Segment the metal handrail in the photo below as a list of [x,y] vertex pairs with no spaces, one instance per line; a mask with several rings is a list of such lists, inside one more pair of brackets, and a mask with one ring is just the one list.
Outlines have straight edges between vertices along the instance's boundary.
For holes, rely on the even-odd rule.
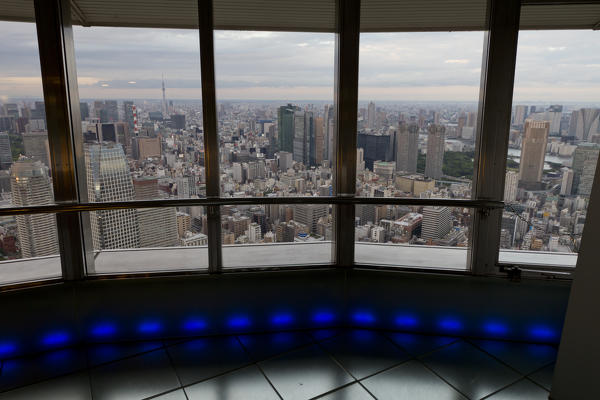
[[250,205],[273,204],[331,204],[335,205],[344,204],[402,205],[411,206],[438,206],[486,209],[504,208],[503,201],[456,199],[423,199],[419,198],[343,197],[339,196],[331,197],[304,197],[269,197],[225,198],[175,199],[144,200],[90,203],[62,203],[46,205],[0,208],[0,216],[37,214],[44,213],[62,213],[141,208],[187,207],[194,206]]

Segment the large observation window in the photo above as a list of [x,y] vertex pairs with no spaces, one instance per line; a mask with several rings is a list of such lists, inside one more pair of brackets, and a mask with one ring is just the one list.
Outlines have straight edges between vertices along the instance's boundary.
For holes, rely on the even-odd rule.
[[335,144],[335,134],[333,97],[335,36],[328,33],[253,31],[215,31],[215,65],[220,151],[220,181],[222,197],[332,196],[333,179],[332,160]]
[[360,39],[360,63],[357,148],[357,195],[367,197],[401,197],[470,199],[474,168],[477,119],[483,45],[483,31],[474,32],[362,33]]
[[598,32],[589,30],[547,30],[543,31],[521,31],[518,45],[515,83],[504,196],[505,206],[502,218],[500,244],[500,262],[565,266],[575,266],[600,150],[600,103],[598,99],[600,52]]
[[[0,59],[0,207],[22,207],[51,205],[55,202],[51,169],[52,165],[50,155],[37,40],[36,25],[31,23],[0,21],[0,35],[3,39],[0,48],[3,55]],[[26,214],[0,216],[0,284],[5,284],[61,277],[61,268],[55,214]]]

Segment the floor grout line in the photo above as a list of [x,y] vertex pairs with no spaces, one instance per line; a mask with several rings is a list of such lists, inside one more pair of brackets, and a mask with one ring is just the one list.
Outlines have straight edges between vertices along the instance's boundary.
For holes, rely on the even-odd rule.
[[[282,400],[283,400],[283,397],[275,387],[262,368],[259,364],[259,363],[255,361],[254,363],[264,377],[272,388],[278,397]],[[253,358],[249,351],[240,339],[238,334],[237,336],[236,334],[236,338],[242,348],[251,359]]]
[[[184,388],[180,377],[172,357],[168,349],[164,340],[162,342],[164,347],[163,349],[166,354],[169,361],[169,363],[176,376],[179,383],[179,388],[176,389],[176,390]],[[184,389],[183,391],[186,398],[187,400],[187,392],[186,394]]]

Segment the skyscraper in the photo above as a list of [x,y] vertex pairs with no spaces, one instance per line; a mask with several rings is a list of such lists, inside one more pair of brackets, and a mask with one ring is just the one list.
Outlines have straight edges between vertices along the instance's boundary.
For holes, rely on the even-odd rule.
[[421,238],[427,240],[431,240],[443,238],[447,234],[449,233],[452,226],[450,208],[439,206],[433,207],[424,207],[423,212],[422,229]]
[[544,161],[550,125],[549,121],[538,121],[527,119],[525,122],[520,163],[520,170],[519,174],[520,184],[525,188],[529,190],[536,190],[541,188],[541,182],[543,173]]
[[570,169],[565,167],[566,168],[562,168],[563,173],[561,183],[560,195],[571,195],[572,191],[573,183],[573,179],[574,175],[573,170]]
[[325,204],[299,204],[294,206],[294,220],[299,223],[306,225],[312,233],[316,233],[317,229],[317,225],[319,218],[328,216],[328,212],[329,206]]
[[397,135],[396,167],[396,171],[402,171],[410,173],[416,173],[418,152],[418,127],[415,123],[407,124],[401,121]]
[[134,118],[133,105],[134,105],[133,101],[123,101],[124,122],[128,124],[130,131],[134,131]]
[[515,108],[513,116],[513,125],[521,125],[525,122],[524,121],[527,116],[528,108],[528,106],[524,105],[516,105]]
[[303,163],[305,166],[314,165],[316,147],[315,144],[315,130],[313,113],[309,111],[297,111],[294,113],[293,126],[294,133],[293,142],[293,157],[294,161]]
[[425,175],[433,179],[440,179],[443,173],[442,168],[443,168],[443,164],[445,145],[445,126],[433,124],[429,126],[429,131],[427,143],[427,149],[426,162]]
[[386,132],[386,134],[362,132],[358,134],[357,141],[357,147],[364,149],[364,155],[365,167],[372,171],[374,162],[377,161],[393,161],[395,149],[396,149],[396,134],[393,132]]
[[[89,202],[125,201],[134,200],[135,194],[132,179],[122,146],[116,143],[108,143],[87,143],[84,150],[85,158],[88,193]],[[137,212],[135,209],[125,209],[123,210],[103,210],[90,212],[92,235],[94,249],[111,249],[134,248],[140,247],[140,236]]]
[[12,155],[10,142],[10,138],[8,133],[2,132],[4,133],[0,133],[0,169],[6,170],[9,169],[12,163]]
[[325,151],[324,120],[322,117],[314,118],[314,130],[315,152],[313,165],[320,165],[325,158]]
[[46,165],[46,166],[50,167],[50,158],[48,142],[48,136],[47,132],[43,131],[36,132],[32,132],[23,134],[23,143],[24,147],[25,155],[35,161],[40,161]]
[[[12,164],[11,170],[11,181],[12,203],[16,206],[49,205],[54,203],[51,184],[48,174],[48,167],[40,162],[29,159],[22,159]],[[18,237],[22,256],[25,258],[52,255],[59,253],[55,216],[51,214],[33,214],[29,215],[16,215]]]
[[572,194],[589,195],[591,192],[591,187],[597,162],[600,154],[600,145],[589,143],[581,143],[575,150],[573,154],[573,173]]
[[376,123],[376,108],[374,103],[370,102],[368,105],[367,118],[367,127],[370,129],[375,129]]
[[584,108],[579,110],[573,111],[571,117],[569,125],[569,136],[573,136],[582,141],[591,141],[592,136],[598,133],[598,129],[600,125],[600,109],[596,108]]
[[509,203],[515,201],[517,197],[518,184],[519,178],[519,173],[512,171],[508,171],[505,176],[504,200],[504,201]]
[[[144,208],[136,210],[139,224],[140,238],[140,247],[166,247],[178,245],[178,235],[176,211],[175,207],[167,208]],[[138,178],[133,180],[136,200],[152,200],[158,198],[158,182],[157,178],[151,177]]]
[[286,106],[282,106],[278,108],[278,119],[277,123],[278,129],[278,150],[293,153],[294,125],[294,114],[298,107],[289,104]]

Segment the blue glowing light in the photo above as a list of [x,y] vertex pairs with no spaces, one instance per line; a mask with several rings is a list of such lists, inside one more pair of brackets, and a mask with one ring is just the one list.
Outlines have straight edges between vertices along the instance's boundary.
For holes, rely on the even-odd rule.
[[51,332],[45,335],[42,339],[42,344],[45,346],[52,347],[64,345],[68,343],[70,339],[69,333],[65,331],[54,331],[56,332]]
[[483,327],[485,332],[490,335],[497,336],[502,336],[506,335],[509,331],[508,327],[506,324],[496,321],[489,321],[485,323]]
[[106,322],[104,323],[100,323],[92,327],[91,332],[92,336],[100,338],[113,336],[116,333],[117,329],[115,325],[116,324]]
[[419,323],[418,319],[414,316],[409,314],[400,314],[402,315],[397,315],[395,319],[395,323],[398,327],[403,328],[413,328],[417,327]]
[[359,324],[371,324],[375,322],[375,317],[371,312],[365,311],[358,311],[354,313],[352,317],[354,321],[355,322]]
[[273,315],[271,319],[271,323],[276,326],[283,326],[290,325],[293,321],[293,317],[291,314],[287,313],[279,313],[274,315]]
[[333,313],[329,311],[318,311],[313,314],[313,322],[317,323],[322,324],[330,323],[334,321],[335,317]]
[[539,340],[551,340],[556,339],[557,335],[557,331],[550,327],[543,325],[534,325],[529,329],[529,333],[532,338]]
[[139,333],[148,334],[153,334],[158,332],[161,331],[162,327],[160,323],[160,322],[154,320],[150,320],[148,321],[144,321],[138,325],[138,331]]
[[16,344],[12,342],[6,342],[2,341],[4,342],[0,342],[0,358],[8,356],[13,354],[16,352],[17,348]]
[[462,322],[455,318],[451,317],[444,317],[439,320],[438,323],[439,328],[445,331],[446,332],[458,332],[462,330],[463,326]]
[[229,327],[234,328],[245,328],[250,326],[250,320],[247,316],[241,315],[237,315],[239,316],[234,316],[229,319],[228,322]]
[[184,321],[183,327],[185,331],[195,332],[204,330],[207,326],[207,323],[202,319],[194,317],[193,317]]

